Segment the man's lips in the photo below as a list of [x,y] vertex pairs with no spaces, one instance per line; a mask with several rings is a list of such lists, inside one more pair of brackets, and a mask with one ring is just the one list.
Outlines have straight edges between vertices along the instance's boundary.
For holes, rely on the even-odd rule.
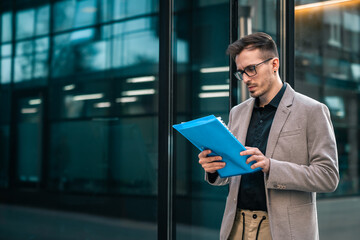
[[248,90],[251,91],[253,91],[255,88],[255,86],[248,86]]

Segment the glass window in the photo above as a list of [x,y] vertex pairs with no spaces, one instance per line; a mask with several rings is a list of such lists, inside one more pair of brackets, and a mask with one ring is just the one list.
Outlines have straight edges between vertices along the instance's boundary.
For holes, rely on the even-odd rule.
[[34,40],[19,42],[16,44],[16,48],[14,80],[15,83],[40,78],[46,78],[48,74],[48,60],[49,38],[45,37]]
[[17,165],[16,180],[22,183],[27,183],[36,184],[40,182],[41,178],[41,169],[42,159],[41,155],[42,143],[42,127],[41,123],[42,113],[42,98],[38,97],[23,97],[18,100],[17,115],[17,130],[16,128],[17,136]]
[[35,25],[35,20],[34,22],[35,16],[35,9],[27,9],[29,10],[24,10],[17,12],[16,17],[16,39],[21,39],[31,37],[34,35]]
[[[174,28],[175,43],[174,54],[176,102],[175,124],[212,114],[219,116],[227,123],[229,111],[229,56],[225,54],[229,41],[230,16],[229,1],[225,0],[209,1],[175,1]],[[228,187],[212,187],[204,181],[204,171],[198,163],[198,157],[199,151],[183,137],[175,132],[175,147],[174,145],[176,168],[176,239],[218,239]],[[265,31],[274,36],[277,34],[276,11],[276,0],[269,1],[239,1],[239,6],[250,6],[254,12],[261,12],[251,17],[252,31]]]
[[[49,99],[50,123],[50,152],[47,185],[48,190],[59,192],[80,192],[84,194],[100,193],[119,197],[123,202],[131,201],[134,197],[139,198],[140,203],[151,207],[141,211],[136,207],[128,207],[126,211],[121,211],[119,217],[156,222],[157,205],[158,131],[158,101],[158,85],[157,81],[158,71],[159,40],[156,27],[157,16],[91,27],[85,27],[77,30],[65,24],[57,29],[70,31],[55,33],[52,40],[53,46],[52,70],[53,83],[50,87]],[[155,239],[157,235],[148,235],[148,239]],[[58,3],[65,7],[71,3]],[[70,10],[63,10],[64,14]]]
[[114,106],[113,105],[115,104],[112,97],[112,86],[108,80],[103,80],[100,82],[88,82],[70,83],[61,87],[54,87],[51,93],[52,97],[52,103],[56,108],[51,109],[51,114],[53,118],[71,118],[98,117],[111,116],[111,110]]
[[2,42],[7,42],[12,40],[12,13],[10,12],[6,12],[1,15],[2,17],[2,21],[1,36]]
[[1,114],[0,115],[0,188],[7,188],[9,181],[9,175],[10,167],[9,169],[10,155],[10,118],[11,106],[10,102],[11,98],[11,93],[7,90],[1,89],[0,96],[0,110]]
[[[174,58],[176,86],[176,111],[175,124],[211,114],[222,117],[227,123],[229,104],[229,65],[228,58],[225,54],[229,39],[230,12],[228,1],[213,1],[210,5],[205,2],[197,8],[191,1],[175,1],[175,7],[176,11],[174,20],[175,38]],[[204,181],[204,172],[197,160],[198,150],[179,134],[175,133],[176,143],[174,147],[176,162],[176,239],[218,239],[223,207],[226,196],[227,187],[212,187]]]
[[10,136],[10,126],[8,125],[0,125],[0,188],[6,188],[8,187],[9,177],[9,162]]
[[[303,1],[297,0],[295,11],[295,86],[297,91],[301,92],[326,104],[329,108],[336,138],[339,163],[340,181],[337,189],[334,193],[318,194],[319,224],[320,238],[327,239],[339,239],[345,237],[349,239],[356,239],[359,233],[357,229],[348,229],[341,219],[349,219],[344,222],[356,222],[359,209],[352,207],[359,201],[359,197],[343,198],[347,196],[358,196],[360,192],[360,127],[360,113],[359,109],[360,97],[359,79],[360,71],[360,3],[356,1]],[[330,201],[325,201],[325,198],[330,198],[339,197]],[[336,215],[339,221],[329,220]],[[331,5],[325,2],[333,3]],[[309,3],[317,3],[312,5]]]
[[153,196],[157,195],[157,175],[156,171],[157,167],[157,161],[156,157],[157,147],[157,142],[153,141],[157,136],[156,126],[157,122],[155,118],[151,117],[144,118],[102,119],[95,119],[92,121],[71,121],[52,124],[51,154],[52,158],[50,165],[50,188],[62,191],[70,191],[93,192],[114,193],[131,194]]
[[137,72],[139,74],[143,73],[143,75],[138,75],[132,76],[117,82],[115,86],[116,92],[115,104],[114,106],[117,114],[131,115],[152,114],[158,112],[157,95],[158,97],[157,84],[158,84],[156,75],[148,70],[144,69]]
[[1,84],[9,84],[11,81],[11,69],[12,63],[11,59],[12,53],[12,44],[5,44],[1,46],[1,70],[0,74]]
[[11,58],[5,58],[1,59],[1,84],[10,84],[11,80],[11,67],[12,65]]
[[79,0],[75,1],[59,1],[54,4],[54,32],[77,28],[92,25],[97,22],[97,0]]
[[116,68],[139,64],[144,65],[158,62],[159,51],[157,31],[156,26],[157,22],[157,18],[153,17],[146,18],[141,18],[134,20],[113,24],[113,34],[112,36],[113,40],[112,44],[113,48],[113,52],[120,52],[124,54],[113,54],[112,59],[112,67]]
[[119,0],[101,0],[102,6],[102,12],[101,10],[102,15],[101,20],[104,21],[118,20],[121,19],[145,14],[154,13],[158,11],[158,0],[139,0],[135,1]]
[[72,33],[61,34],[54,37],[54,49],[53,62],[52,64],[53,68],[52,72],[54,77],[59,77],[79,73],[104,70],[109,67],[109,51],[110,45],[109,40],[103,39],[107,37],[103,34],[107,34],[106,27],[102,27],[100,33],[98,29],[92,28],[71,32]]
[[48,5],[40,7],[39,7],[36,12],[35,32],[37,36],[47,34],[49,33],[50,14],[50,6]]
[[[302,92],[324,103],[329,107],[336,134],[339,153],[340,173],[341,177],[339,186],[336,192],[332,194],[323,194],[319,196],[350,195],[360,193],[359,184],[359,171],[353,171],[348,166],[358,166],[359,160],[359,154],[355,154],[350,149],[357,149],[358,144],[359,116],[358,105],[360,94],[358,86],[360,81],[359,76],[360,57],[359,59],[360,47],[360,4],[357,3],[339,4],[335,7],[312,7],[299,1],[295,20],[295,40],[296,52],[295,85],[298,91]],[[302,9],[298,6],[309,7]]]
[[47,37],[43,37],[45,38],[36,39],[35,42],[34,64],[34,67],[33,78],[46,78],[48,75],[48,62],[49,38]]
[[27,41],[23,42],[20,42],[16,44],[16,54],[14,62],[15,66],[14,73],[14,82],[18,82],[31,79],[33,66],[32,62],[33,60],[33,41]]

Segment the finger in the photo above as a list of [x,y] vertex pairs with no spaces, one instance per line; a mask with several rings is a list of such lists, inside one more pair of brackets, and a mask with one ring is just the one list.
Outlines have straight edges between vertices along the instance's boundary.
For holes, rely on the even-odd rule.
[[257,155],[252,155],[251,157],[247,158],[246,163],[248,164],[254,161],[258,162],[262,160],[263,158],[263,156]]
[[251,147],[245,146],[246,149],[254,149],[254,147]]
[[222,159],[222,157],[220,156],[215,156],[211,157],[204,157],[199,159],[199,163],[202,165],[203,164],[210,163],[216,161],[221,161]]
[[242,156],[249,155],[263,155],[261,151],[257,148],[251,148],[247,147],[247,150],[240,152],[241,157]]
[[263,161],[259,161],[261,162],[257,162],[252,165],[251,166],[252,169],[259,168],[264,168],[265,166],[265,162]]
[[200,152],[198,156],[199,159],[202,158],[208,157],[206,156],[211,153],[211,150],[205,150],[201,152]]
[[250,167],[253,169],[258,168],[262,168],[262,169],[264,172],[268,172],[269,170],[269,163],[267,158],[263,158],[262,160],[255,163]]
[[225,167],[226,163],[224,162],[218,162],[214,163],[208,164],[204,166],[203,167],[206,172],[214,172]]

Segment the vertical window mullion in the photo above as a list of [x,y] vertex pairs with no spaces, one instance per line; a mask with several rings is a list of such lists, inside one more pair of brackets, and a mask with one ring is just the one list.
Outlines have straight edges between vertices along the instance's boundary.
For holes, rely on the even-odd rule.
[[158,183],[158,239],[175,239],[174,219],[173,218],[174,214],[173,193],[175,185],[174,182],[174,167],[175,165],[173,161],[173,130],[172,128],[174,111],[173,100],[173,71],[172,44],[173,34],[172,30],[173,22],[173,0],[160,0],[159,12],[160,44],[159,53],[159,106],[158,110],[159,116],[159,136]]

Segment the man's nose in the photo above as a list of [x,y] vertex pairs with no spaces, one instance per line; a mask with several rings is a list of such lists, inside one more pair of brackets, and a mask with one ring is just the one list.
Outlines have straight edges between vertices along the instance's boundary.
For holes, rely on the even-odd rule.
[[252,79],[245,73],[243,73],[242,78],[244,83],[246,83],[250,80]]

